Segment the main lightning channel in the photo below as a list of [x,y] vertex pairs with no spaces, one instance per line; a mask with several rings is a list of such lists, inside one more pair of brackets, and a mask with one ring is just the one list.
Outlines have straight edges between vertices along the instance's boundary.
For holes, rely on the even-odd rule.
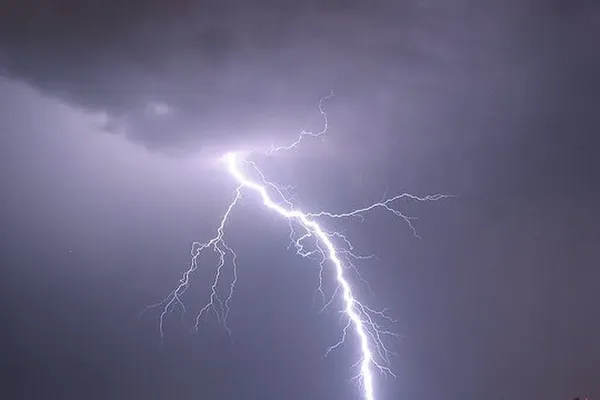
[[353,296],[351,288],[345,277],[342,263],[338,256],[334,245],[320,225],[314,221],[309,219],[308,215],[297,209],[293,210],[287,210],[277,204],[269,197],[266,187],[248,179],[239,168],[238,161],[235,153],[228,153],[225,157],[229,171],[241,186],[257,192],[261,197],[264,205],[287,219],[293,219],[297,221],[310,233],[314,233],[326,248],[329,256],[329,260],[334,264],[336,271],[336,279],[342,289],[345,306],[345,311],[354,327],[356,333],[359,338],[362,355],[360,374],[364,390],[364,396],[366,400],[374,400],[373,383],[373,374],[371,368],[373,360],[373,354],[370,348],[369,339],[357,306],[361,306]]

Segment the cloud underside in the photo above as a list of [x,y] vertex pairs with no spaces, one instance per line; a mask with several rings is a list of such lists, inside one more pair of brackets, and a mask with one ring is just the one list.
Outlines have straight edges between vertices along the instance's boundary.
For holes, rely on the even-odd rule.
[[[75,106],[106,113],[106,131],[122,133],[132,140],[153,148],[168,148],[266,145],[283,137],[290,137],[305,129],[316,129],[319,122],[318,99],[333,90],[339,98],[330,106],[349,114],[388,116],[428,98],[451,103],[466,93],[482,93],[505,87],[522,88],[534,69],[555,55],[539,46],[542,35],[529,30],[528,20],[510,11],[517,3],[511,2],[503,8],[432,5],[426,2],[380,2],[368,7],[346,2],[311,3],[286,9],[269,4],[253,7],[229,7],[218,2],[185,7],[149,6],[118,10],[94,1],[70,15],[61,11],[43,10],[11,17],[24,23],[5,25],[0,31],[6,39],[1,43],[0,62],[7,75],[22,80]],[[532,1],[520,9],[532,8]]]

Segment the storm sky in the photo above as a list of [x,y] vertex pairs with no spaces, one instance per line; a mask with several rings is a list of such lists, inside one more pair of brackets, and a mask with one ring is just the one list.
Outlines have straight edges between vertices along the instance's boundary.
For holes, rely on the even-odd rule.
[[[433,204],[404,204],[400,207],[414,217],[421,239],[414,238],[406,224],[377,211],[362,224],[351,221],[346,230],[360,252],[378,254],[359,266],[374,292],[359,284],[358,294],[375,307],[390,307],[402,339],[393,343],[395,380],[376,377],[377,399],[545,398],[600,397],[599,246],[600,161],[597,157],[600,93],[600,7],[592,1],[317,1],[132,1],[128,2],[8,0],[0,5],[0,275],[0,296],[3,305],[1,398],[32,399],[359,399],[360,391],[349,380],[357,353],[351,344],[323,358],[343,327],[335,310],[323,313],[315,299],[319,267],[288,252],[288,224],[262,209],[253,196],[246,196],[231,220],[229,242],[238,250],[239,278],[230,316],[232,339],[216,320],[205,321],[199,333],[191,336],[177,315],[169,319],[165,339],[160,340],[156,313],[140,314],[144,307],[162,300],[188,267],[191,241],[209,239],[236,187],[214,160],[227,150],[259,151],[291,141],[303,130],[320,131],[319,98],[334,93],[324,104],[330,124],[325,140],[306,141],[298,151],[262,161],[263,171],[279,183],[295,185],[299,204],[310,210],[347,211],[400,192],[453,194],[458,197]],[[208,297],[213,270],[207,268],[196,275],[185,304],[197,311]]]

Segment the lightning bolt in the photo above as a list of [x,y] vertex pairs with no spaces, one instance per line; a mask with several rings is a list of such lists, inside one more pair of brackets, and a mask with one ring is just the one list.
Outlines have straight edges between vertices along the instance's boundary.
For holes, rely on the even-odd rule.
[[[244,192],[254,193],[267,209],[286,219],[290,227],[290,248],[294,247],[298,255],[307,258],[317,257],[320,261],[319,284],[318,291],[322,294],[325,304],[323,309],[329,307],[339,295],[343,303],[342,312],[347,319],[339,341],[326,350],[326,355],[343,344],[351,330],[358,339],[361,355],[357,363],[358,373],[354,378],[358,380],[362,389],[362,395],[365,400],[375,400],[374,381],[374,370],[380,371],[384,375],[395,376],[389,366],[391,353],[384,344],[385,338],[398,335],[384,328],[383,322],[396,322],[383,311],[375,310],[358,301],[354,294],[350,279],[347,274],[349,267],[362,279],[352,261],[373,257],[355,254],[351,243],[342,232],[328,232],[318,220],[327,219],[364,218],[364,214],[379,208],[405,221],[415,236],[419,237],[410,217],[393,207],[401,199],[422,202],[437,201],[451,196],[438,194],[421,197],[406,193],[395,196],[353,211],[338,213],[324,211],[314,212],[304,212],[294,206],[288,188],[281,187],[269,181],[254,162],[234,152],[230,152],[219,159],[237,185],[234,197],[222,217],[213,238],[206,242],[194,242],[191,251],[191,262],[175,289],[161,302],[151,307],[160,306],[159,329],[162,338],[164,334],[164,325],[167,315],[179,307],[185,315],[186,309],[182,297],[190,285],[190,277],[198,268],[199,257],[206,251],[213,251],[217,256],[216,276],[212,284],[209,302],[197,313],[193,330],[198,331],[202,317],[212,311],[230,334],[227,320],[237,279],[237,255],[225,240],[225,229]],[[323,102],[334,95],[332,93],[319,101],[319,110],[325,121],[323,129],[317,133],[303,131],[293,143],[287,146],[272,147],[266,154],[294,149],[307,137],[323,137],[327,130],[327,115],[323,109]],[[333,266],[337,285],[331,298],[326,302],[323,287],[323,274],[327,264]],[[222,269],[228,265],[228,259],[232,268],[233,276],[224,300],[218,295]],[[296,231],[299,226],[301,233]]]

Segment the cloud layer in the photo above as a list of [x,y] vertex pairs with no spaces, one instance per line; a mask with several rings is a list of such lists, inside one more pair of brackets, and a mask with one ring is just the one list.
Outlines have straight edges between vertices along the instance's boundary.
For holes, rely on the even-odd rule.
[[[109,130],[123,132],[130,138],[151,147],[172,148],[242,145],[263,146],[283,135],[287,139],[303,129],[317,128],[316,102],[333,88],[338,97],[332,106],[347,114],[359,114],[365,127],[373,124],[368,115],[383,124],[378,130],[397,124],[393,116],[415,107],[428,107],[432,113],[473,97],[475,103],[494,94],[502,96],[503,87],[522,92],[537,91],[539,84],[556,71],[555,65],[579,38],[550,36],[546,24],[560,23],[568,29],[590,14],[583,1],[569,13],[534,2],[506,2],[501,6],[453,2],[452,6],[433,2],[372,2],[367,5],[350,1],[312,2],[290,5],[264,1],[249,6],[242,2],[134,2],[125,7],[97,1],[83,3],[62,1],[60,6],[30,0],[16,12],[2,13],[0,62],[8,75],[23,80],[76,106],[105,111],[110,118]],[[583,25],[578,33],[585,38]]]

